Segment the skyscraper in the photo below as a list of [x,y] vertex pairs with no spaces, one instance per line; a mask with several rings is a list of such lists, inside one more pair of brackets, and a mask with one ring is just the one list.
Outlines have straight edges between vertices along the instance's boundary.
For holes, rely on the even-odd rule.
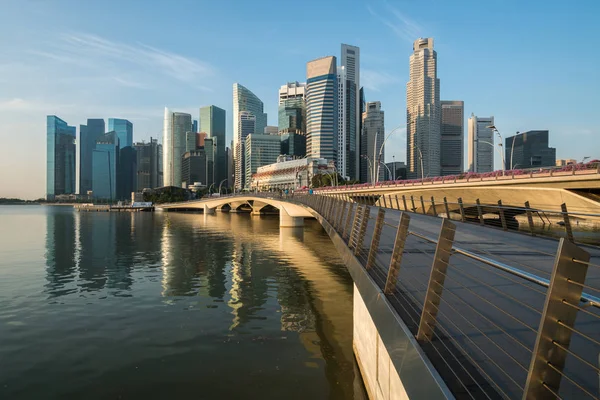
[[256,95],[246,88],[238,83],[233,83],[233,136],[235,172],[235,188],[239,190],[243,188],[245,180],[244,175],[244,164],[243,160],[245,152],[244,148],[245,144],[245,137],[242,136],[240,119],[240,113],[245,112],[249,113],[255,117],[253,133],[263,134],[264,130],[267,125],[267,115],[264,111],[264,107],[263,103]]
[[[413,45],[413,53],[410,57],[410,79],[407,85],[407,169],[409,178],[415,178],[423,176],[439,176],[441,172],[441,137],[440,133],[441,123],[440,88],[440,82],[437,76],[437,54],[434,48],[433,38],[418,38]],[[424,172],[420,170],[422,164]]]
[[97,199],[114,200],[117,196],[117,172],[119,168],[119,160],[120,154],[119,139],[116,132],[112,131],[103,135],[97,139],[95,148],[93,151],[92,161],[93,165],[92,169],[93,171],[92,179],[93,185],[93,197]]
[[163,132],[163,174],[164,186],[174,186],[181,187],[182,182],[181,175],[181,156],[185,153],[186,139],[186,133],[192,130],[192,119],[190,114],[174,112],[172,112],[167,108],[165,108]]
[[227,170],[225,149],[226,147],[226,111],[216,106],[212,105],[211,106],[201,107],[200,110],[200,132],[206,132],[209,138],[214,138],[216,145],[216,157],[214,169],[215,181],[218,183],[227,178]]
[[346,127],[347,123],[346,118],[347,111],[346,96],[346,90],[347,84],[346,75],[346,71],[344,66],[337,67],[338,97],[338,105],[337,109],[338,119],[338,126],[337,135],[338,151],[336,164],[338,172],[344,177],[349,176],[347,172],[348,168],[347,164],[348,156],[346,150],[347,146],[346,139]]
[[133,124],[129,121],[124,119],[112,118],[108,118],[108,132],[113,131],[116,133],[119,140],[119,145],[121,149],[129,146],[133,146]]
[[533,168],[555,166],[556,162],[556,149],[549,147],[549,130],[533,130],[505,138],[505,155],[506,169],[516,169]]
[[341,65],[344,69],[346,81],[344,86],[345,106],[344,129],[345,143],[344,148],[345,168],[345,172],[339,172],[343,175],[358,180],[360,172],[359,170],[360,160],[360,122],[362,118],[360,107],[360,50],[358,47],[345,44],[341,44]]
[[337,145],[338,133],[337,123],[338,115],[338,92],[336,62],[336,56],[326,56],[307,63],[306,105],[307,125],[307,155],[313,158],[324,158],[330,161],[337,162],[338,143]]
[[441,121],[441,175],[458,175],[464,171],[463,161],[464,143],[464,101],[441,101],[442,112]]
[[385,148],[382,149],[385,134],[384,117],[384,113],[381,109],[381,104],[378,100],[374,102],[367,102],[362,118],[362,123],[363,131],[361,135],[361,145],[362,157],[366,162],[362,164],[361,181],[370,183],[374,183],[374,177],[378,171],[377,180],[383,180],[385,175],[385,167],[380,164],[385,164]]
[[80,170],[79,175],[79,194],[85,194],[92,189],[92,161],[93,151],[95,148],[97,139],[106,132],[104,119],[87,119],[87,125],[80,125],[80,136],[79,145],[80,149],[79,162],[79,166]]
[[161,146],[158,142],[158,140],[150,138],[150,142],[146,143],[143,142],[134,144],[136,151],[137,162],[136,191],[141,192],[147,188],[152,189],[160,186],[159,179],[159,160],[162,155]]
[[246,184],[246,165],[245,161],[246,155],[245,146],[247,137],[256,132],[256,119],[255,115],[247,111],[242,111],[238,113],[237,130],[240,139],[236,145],[237,149],[237,158],[234,158],[235,168],[235,188],[239,190],[243,189]]
[[494,171],[494,131],[487,126],[494,125],[494,117],[478,117],[472,114],[468,121],[468,172],[482,173]]
[[245,187],[249,189],[252,178],[252,174],[256,173],[258,168],[259,167],[270,164],[275,163],[280,153],[280,140],[279,136],[261,134],[251,134],[246,137],[245,152]]
[[120,154],[117,175],[117,198],[123,200],[131,198],[131,192],[136,190],[136,183],[137,169],[136,165],[137,159],[133,145],[133,124],[126,119],[108,118],[108,131],[115,132],[118,138]]
[[56,195],[67,194],[74,194],[76,190],[76,127],[70,126],[64,121],[55,115],[47,116],[47,163],[46,196],[47,200],[53,200]]
[[279,92],[278,127],[278,131],[281,136],[281,154],[300,157],[306,156],[306,110],[305,97],[306,83],[292,82],[280,87]]

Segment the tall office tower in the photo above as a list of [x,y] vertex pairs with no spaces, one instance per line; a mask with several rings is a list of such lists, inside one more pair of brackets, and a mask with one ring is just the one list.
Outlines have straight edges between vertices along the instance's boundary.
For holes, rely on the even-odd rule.
[[285,99],[279,104],[278,113],[278,130],[279,134],[289,133],[291,132],[305,135],[306,131],[306,109],[304,99],[300,97],[298,98]]
[[279,90],[279,105],[282,105],[286,100],[305,99],[306,83],[302,83],[295,81],[297,82],[289,82],[285,85],[282,85]]
[[217,152],[217,138],[213,137],[209,138],[208,137],[204,139],[204,150],[206,157],[206,183],[208,186],[213,185],[218,185],[221,181],[216,181],[215,176],[215,167]]
[[226,152],[227,174],[227,187],[231,188],[234,184],[234,169],[233,156],[233,152],[231,147],[226,147]]
[[93,197],[97,199],[113,200],[117,198],[117,185],[120,153],[119,140],[117,133],[112,130],[97,139],[96,143],[96,147],[93,151],[93,155],[92,159],[93,165],[93,175],[92,179],[93,185]]
[[346,75],[346,71],[344,66],[337,67],[338,97],[338,104],[337,108],[338,120],[338,128],[337,132],[338,150],[336,165],[339,174],[345,177],[349,177],[347,164],[348,158],[348,154],[346,150],[347,146],[346,139],[346,116],[347,112],[346,91],[347,84]]
[[275,163],[280,153],[280,137],[278,136],[261,134],[251,134],[246,137],[245,152],[245,187],[249,189],[252,178],[252,174],[256,173],[258,167],[270,164]]
[[201,107],[199,112],[200,116],[200,132],[206,132],[209,138],[214,138],[216,142],[216,159],[214,168],[215,170],[215,180],[218,184],[223,180],[228,178],[227,173],[226,156],[225,152],[226,144],[226,111],[216,106],[212,105],[211,106]]
[[185,151],[187,152],[191,151],[196,150],[198,146],[199,146],[198,141],[200,134],[198,133],[193,132],[189,131],[191,132],[186,132],[186,140]]
[[494,125],[494,117],[478,117],[472,114],[468,121],[468,172],[482,173],[494,171],[494,131],[487,127]]
[[362,157],[363,153],[367,151],[362,149],[363,137],[362,139],[363,125],[362,116],[365,111],[365,107],[366,103],[365,99],[364,88],[361,87],[359,91],[359,113],[360,117],[357,140],[358,140],[360,144],[359,148],[360,152],[359,157],[359,162],[357,165],[359,172],[357,180],[362,183],[366,182],[363,179],[363,173],[362,171],[366,168],[368,171],[368,160]]
[[235,169],[235,188],[239,190],[243,188],[245,183],[245,165],[244,161],[245,153],[244,147],[246,137],[242,135],[241,128],[242,127],[240,114],[244,112],[254,116],[254,129],[251,133],[263,134],[264,130],[267,125],[267,115],[264,111],[264,106],[262,101],[248,89],[237,83],[233,83],[233,145]]
[[337,162],[337,154],[338,150],[337,137],[338,132],[337,123],[338,115],[337,108],[338,102],[337,98],[338,92],[336,62],[336,56],[326,56],[307,63],[306,105],[307,125],[307,155],[313,158],[324,158],[330,161]]
[[344,130],[345,142],[345,173],[339,172],[343,175],[358,180],[360,173],[360,124],[362,117],[360,101],[360,50],[358,47],[345,44],[341,44],[341,65],[345,72],[346,82],[344,86],[345,106]]
[[441,101],[442,112],[441,119],[441,176],[461,174],[464,170],[464,158],[463,154],[464,144],[464,101]]
[[206,186],[206,154],[204,149],[197,149],[195,150],[188,151],[182,155],[182,179],[186,184],[186,186],[192,185],[197,182]]
[[135,191],[137,185],[135,181],[137,172],[135,150],[133,147],[133,126],[131,122],[124,119],[108,118],[108,131],[114,131],[119,139],[119,147],[120,151],[119,162],[119,171],[117,171],[117,198],[121,200],[131,198],[131,192]]
[[[506,169],[518,169],[556,166],[556,149],[549,147],[549,130],[533,130],[505,138],[505,155]],[[577,160],[569,160],[575,163]]]
[[159,145],[157,139],[150,138],[150,142],[147,143],[143,142],[135,143],[134,147],[136,151],[137,162],[136,187],[136,192],[141,192],[146,188],[150,189],[159,187]]
[[164,186],[175,186],[180,187],[182,183],[181,174],[181,156],[185,153],[186,143],[186,133],[192,130],[192,119],[190,114],[174,112],[165,107],[163,133],[163,174]]
[[76,190],[76,127],[68,125],[65,121],[54,115],[47,116],[47,163],[46,196],[47,200],[53,200],[56,195],[67,194],[74,194]]
[[381,103],[378,101],[366,103],[366,107],[362,117],[362,121],[363,131],[361,135],[361,145],[362,157],[366,162],[362,163],[361,181],[370,183],[374,183],[374,177],[376,173],[378,177],[377,180],[383,180],[385,176],[385,166],[380,164],[385,164],[385,150],[382,146],[384,141],[385,132],[384,119],[384,111],[381,110]]
[[264,130],[263,134],[272,135],[278,135],[278,126],[271,126],[267,125],[264,129]]
[[301,158],[306,156],[306,136],[302,134],[290,132],[291,133],[284,133],[280,135],[281,141],[281,149],[280,154],[285,155],[291,156],[294,158]]
[[92,158],[93,150],[95,147],[97,139],[105,133],[105,123],[104,119],[87,119],[87,125],[80,125],[80,136],[79,145],[80,149],[79,162],[79,166],[80,170],[79,175],[79,194],[85,194],[92,189]]
[[[413,53],[410,57],[410,79],[407,85],[407,169],[409,178],[415,178],[439,176],[441,172],[441,137],[440,133],[441,123],[440,90],[440,82],[437,76],[437,54],[434,48],[433,38],[418,38],[413,45]],[[423,171],[420,170],[423,164]]]
[[195,118],[192,122],[192,131],[194,132],[198,132],[199,124],[198,125],[198,120],[195,120]]
[[238,120],[236,124],[237,128],[237,133],[240,139],[238,141],[235,145],[234,153],[235,173],[235,181],[234,185],[237,190],[240,190],[244,188],[246,183],[246,177],[245,173],[246,169],[245,159],[246,155],[245,147],[246,143],[246,138],[250,135],[255,133],[256,129],[256,119],[255,115],[247,111],[242,111],[238,113]]

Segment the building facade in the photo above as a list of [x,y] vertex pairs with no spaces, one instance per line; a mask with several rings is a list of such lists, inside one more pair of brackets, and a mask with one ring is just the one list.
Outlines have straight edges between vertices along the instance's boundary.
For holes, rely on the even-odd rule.
[[181,187],[182,182],[181,175],[181,156],[185,153],[186,147],[186,133],[192,131],[192,119],[190,114],[174,112],[172,112],[167,108],[165,108],[163,132],[163,172],[164,186],[176,186]]
[[280,154],[285,155],[291,156],[293,158],[300,158],[306,156],[306,136],[303,134],[290,132],[281,134],[281,149]]
[[235,169],[235,188],[239,190],[243,188],[246,181],[244,173],[245,171],[245,164],[244,159],[245,151],[244,147],[246,137],[242,135],[241,126],[241,113],[245,112],[255,116],[254,129],[251,133],[263,134],[264,130],[267,125],[267,115],[264,111],[264,107],[263,103],[256,95],[246,88],[238,83],[233,83],[233,145]]
[[494,117],[478,117],[472,114],[468,121],[468,172],[483,173],[494,171],[494,131],[488,127],[494,125]]
[[387,168],[385,170],[385,180],[406,180],[407,178],[406,164],[403,162],[398,162],[394,161],[392,162],[386,163]]
[[200,108],[200,132],[206,132],[209,138],[212,138],[216,144],[216,159],[214,168],[215,172],[215,181],[220,182],[225,179],[228,179],[226,152],[226,111],[216,106],[213,105]]
[[238,112],[238,120],[237,122],[238,132],[240,139],[236,145],[238,147],[237,158],[234,158],[235,170],[234,177],[235,181],[234,185],[237,190],[240,190],[246,187],[246,153],[245,149],[247,137],[256,131],[256,119],[255,115],[247,111]]
[[65,121],[54,115],[47,116],[47,149],[46,160],[47,164],[46,185],[46,196],[47,200],[54,200],[55,196],[66,194],[74,194],[76,190],[76,127],[68,125]]
[[252,179],[251,188],[256,188],[260,191],[294,189],[309,187],[313,176],[320,174],[334,174],[334,167],[324,159],[314,159],[309,157],[301,159],[297,159],[293,160],[288,157],[280,156],[275,163],[264,166],[258,168]]
[[345,172],[339,172],[343,175],[357,181],[360,177],[360,126],[362,115],[360,108],[360,50],[358,47],[345,44],[341,44],[341,66],[344,70],[346,81],[344,85],[344,106],[345,110],[344,117],[344,132]]
[[464,101],[441,101],[441,172],[442,176],[461,174],[464,170]]
[[410,79],[407,85],[407,165],[408,177],[412,179],[423,176],[428,177],[439,176],[441,172],[441,137],[440,132],[441,126],[440,81],[437,76],[437,54],[434,48],[433,38],[418,38],[413,45],[413,53],[410,57]]
[[135,143],[134,147],[136,151],[136,164],[137,168],[136,177],[136,191],[141,192],[145,189],[152,189],[161,186],[159,179],[159,160],[162,153],[161,149],[162,145],[159,144],[157,139],[150,138],[150,142],[146,143],[145,142]]
[[116,133],[119,140],[119,144],[121,149],[133,146],[133,124],[129,121],[125,119],[109,118],[108,121],[108,132],[114,131]]
[[561,167],[569,165],[577,164],[577,160],[573,159],[557,159],[556,161],[556,165],[557,167]]
[[307,133],[307,155],[313,158],[324,158],[330,161],[337,162],[338,146],[337,142],[338,130],[337,126],[338,108],[338,102],[337,97],[338,93],[336,60],[336,56],[328,56],[307,62],[306,108],[307,121],[306,125]]
[[556,149],[549,147],[549,130],[533,130],[524,132],[514,136],[505,138],[505,151],[506,169],[511,169],[511,164],[513,169],[521,169],[545,167],[551,167],[556,165]]
[[361,135],[362,142],[361,144],[362,156],[367,162],[362,164],[363,168],[361,175],[361,181],[371,183],[385,179],[385,167],[380,164],[385,164],[385,150],[383,146],[385,133],[384,118],[384,111],[381,110],[381,103],[378,101],[366,103],[362,119],[362,123],[363,131]]
[[94,199],[115,200],[117,196],[118,177],[120,153],[119,140],[117,133],[112,131],[103,135],[97,139],[96,146],[93,152],[93,185],[92,189]]
[[104,119],[87,119],[87,125],[80,125],[80,133],[79,146],[80,150],[79,163],[79,194],[87,194],[87,192],[92,190],[92,161],[93,151],[95,148],[97,139],[106,132]]
[[247,136],[245,146],[245,180],[246,178],[245,188],[250,188],[252,178],[252,174],[256,173],[259,167],[270,164],[275,163],[280,153],[280,136],[269,135],[251,134]]

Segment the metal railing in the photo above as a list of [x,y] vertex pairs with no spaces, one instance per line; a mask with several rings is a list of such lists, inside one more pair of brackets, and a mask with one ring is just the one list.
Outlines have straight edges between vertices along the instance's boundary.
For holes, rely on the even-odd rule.
[[[458,398],[519,398],[530,399],[553,398],[600,398],[599,386],[600,368],[600,248],[577,245],[565,237],[557,241],[484,228],[478,224],[457,224],[456,220],[406,212],[409,206],[418,207],[424,200],[393,198],[378,207],[379,201],[354,202],[343,196],[296,194],[286,200],[309,207],[328,223],[347,244],[415,337],[453,393]],[[437,216],[451,205],[431,203]]]

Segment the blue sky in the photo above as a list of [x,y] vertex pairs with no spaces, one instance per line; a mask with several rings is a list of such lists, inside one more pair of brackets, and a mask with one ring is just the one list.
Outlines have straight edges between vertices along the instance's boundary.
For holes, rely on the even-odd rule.
[[[256,0],[252,1],[148,1],[4,0],[0,2],[0,195],[32,198],[45,195],[45,116],[54,113],[76,127],[88,118],[126,118],[134,122],[134,141],[161,136],[163,107],[191,113],[197,119],[199,106],[214,104],[227,110],[227,130],[231,139],[232,84],[238,81],[263,99],[270,125],[277,125],[277,91],[287,81],[304,81],[306,62],[325,55],[339,56],[341,42],[361,47],[361,82],[365,89],[367,101],[382,101],[388,131],[405,124],[405,88],[413,39],[420,37],[435,37],[442,100],[465,100],[465,120],[472,113],[482,116],[495,115],[497,128],[506,136],[532,129],[549,129],[551,145],[557,148],[558,158],[600,157],[599,101],[600,72],[600,1],[584,0],[575,2],[491,0],[487,1],[315,1]],[[390,138],[386,151],[387,160],[405,158],[405,129],[401,129]]]

